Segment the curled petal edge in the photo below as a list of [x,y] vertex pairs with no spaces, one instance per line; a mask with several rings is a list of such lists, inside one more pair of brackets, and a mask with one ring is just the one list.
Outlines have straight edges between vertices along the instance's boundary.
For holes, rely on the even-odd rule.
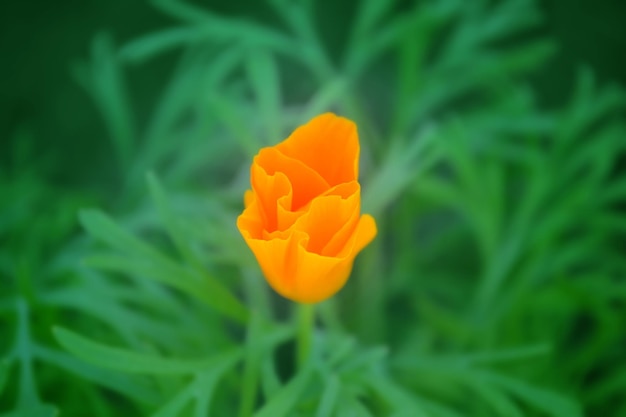
[[309,236],[305,233],[300,231],[282,232],[283,238],[277,238],[266,240],[252,238],[247,230],[243,229],[243,235],[248,245],[255,255],[268,282],[276,292],[289,299],[303,303],[314,303],[322,301],[333,295],[344,286],[351,272],[353,263],[356,256],[365,246],[373,240],[377,232],[375,221],[370,215],[364,214],[359,220],[354,232],[340,253],[335,257],[330,257],[308,252],[305,248]]

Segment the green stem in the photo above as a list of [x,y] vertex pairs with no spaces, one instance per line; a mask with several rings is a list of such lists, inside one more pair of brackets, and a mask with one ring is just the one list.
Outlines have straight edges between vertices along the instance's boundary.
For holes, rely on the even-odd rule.
[[247,331],[245,356],[244,361],[244,368],[241,386],[241,396],[239,414],[240,417],[247,417],[252,415],[256,401],[258,388],[259,378],[261,353],[259,348],[261,332],[260,323],[261,319],[259,315],[252,313]]
[[298,322],[297,345],[297,364],[300,369],[304,368],[310,357],[311,351],[313,328],[314,330],[315,317],[314,304],[298,304]]

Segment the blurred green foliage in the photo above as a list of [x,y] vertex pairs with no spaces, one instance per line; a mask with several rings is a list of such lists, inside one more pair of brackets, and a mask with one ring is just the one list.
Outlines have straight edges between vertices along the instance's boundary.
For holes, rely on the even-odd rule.
[[[544,106],[537,95],[538,78],[559,46],[554,40],[537,33],[542,15],[532,0],[393,2],[363,0],[351,7],[349,22],[324,19],[325,8],[312,1],[268,0],[251,12],[215,9],[177,0],[155,0],[151,3],[169,22],[118,45],[107,32],[94,35],[89,56],[70,69],[100,115],[102,131],[77,146],[94,152],[81,160],[75,151],[38,145],[49,138],[27,126],[14,129],[0,167],[0,416],[27,416],[329,416],[626,416],[623,394],[626,390],[626,262],[623,256],[626,235],[624,158],[626,145],[625,96],[622,88],[598,83],[592,69],[579,68],[576,83],[560,106]],[[339,295],[319,305],[312,361],[300,370],[295,368],[293,305],[270,292],[234,224],[247,186],[250,158],[263,146],[276,143],[310,117],[329,109],[356,120],[362,139],[363,210],[376,216],[380,231],[376,241],[359,257],[352,278]],[[156,90],[137,98],[133,88],[155,72],[168,77]],[[63,187],[58,178],[73,179]]]

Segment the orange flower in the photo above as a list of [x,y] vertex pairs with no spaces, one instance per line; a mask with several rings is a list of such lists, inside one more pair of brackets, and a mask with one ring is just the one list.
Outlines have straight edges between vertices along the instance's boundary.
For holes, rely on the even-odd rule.
[[327,299],[341,289],[349,277],[355,257],[377,234],[374,218],[368,215],[360,216],[360,187],[358,180],[359,143],[355,124],[350,120],[328,113],[316,117],[293,132],[287,139],[275,146],[262,149],[255,157],[251,167],[251,189],[244,196],[245,208],[237,221],[237,225],[247,244],[255,255],[268,282],[280,295],[298,302],[314,303]]

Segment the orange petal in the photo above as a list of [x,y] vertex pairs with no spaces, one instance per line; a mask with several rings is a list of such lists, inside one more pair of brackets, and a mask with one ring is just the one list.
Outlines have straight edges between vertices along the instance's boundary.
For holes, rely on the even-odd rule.
[[284,174],[280,172],[270,175],[262,168],[254,162],[251,168],[251,182],[254,193],[259,203],[263,219],[264,229],[271,232],[277,229],[277,206],[279,198],[287,197],[281,201],[287,206],[291,206],[292,190],[288,178]]
[[296,272],[297,252],[300,244],[306,244],[307,237],[304,233],[296,232],[275,232],[263,239],[251,239],[248,233],[244,232],[244,239],[254,254],[266,279],[272,288],[284,297],[292,299],[298,277]]
[[294,292],[287,298],[304,303],[314,303],[322,301],[332,296],[344,286],[352,270],[353,263],[356,256],[376,235],[376,226],[373,218],[368,215],[363,215],[360,220],[353,235],[343,251],[343,256],[333,257],[327,257],[306,251],[301,243],[297,248],[297,257],[296,261],[297,269]]
[[304,210],[292,211],[291,208],[291,195],[286,196],[282,197],[278,200],[277,213],[277,225],[276,230],[280,231],[284,231],[290,228],[298,218],[300,218],[305,212]]
[[376,235],[376,227],[373,217],[363,214],[353,234],[339,256],[333,257],[324,256],[307,251],[308,237],[305,233],[298,231],[274,232],[270,234],[265,234],[262,239],[254,239],[247,230],[243,229],[242,234],[248,245],[255,255],[266,279],[272,288],[281,295],[294,301],[305,303],[314,303],[325,300],[333,295],[344,286],[351,272],[353,263],[356,256]]
[[314,118],[306,124],[299,127],[284,141],[276,145],[277,149],[288,157],[301,161],[324,178],[330,186],[358,179],[358,172],[359,144],[356,126],[352,121],[335,115],[331,113],[327,113]]
[[348,242],[342,251],[338,256],[355,256],[373,240],[378,232],[374,218],[368,214],[361,215],[361,217],[353,235],[353,242]]
[[[293,229],[305,231],[310,237],[306,250],[310,252],[330,256],[336,255],[345,244],[348,238],[353,232],[359,217],[360,201],[359,184],[355,181],[337,186],[332,195],[325,195],[315,198],[307,208],[306,212],[293,224]],[[330,241],[334,242],[329,248],[328,245]]]
[[288,298],[301,303],[314,303],[322,301],[332,296],[342,288],[346,283],[351,272],[354,259],[353,257],[338,258],[334,257],[326,257],[315,253],[307,252],[301,245],[298,249],[298,256],[297,261],[298,271],[294,289]]
[[317,117],[294,131],[292,135],[274,148],[265,148],[255,157],[251,169],[251,189],[244,196],[245,209],[237,220],[237,226],[256,257],[269,285],[282,296],[298,302],[312,303],[321,301],[333,295],[342,288],[350,275],[355,257],[377,234],[375,220],[369,215],[360,216],[360,187],[357,181],[359,149],[356,127],[353,122],[329,113]]
[[244,208],[246,208],[251,204],[254,199],[254,192],[251,190],[246,190],[244,194]]
[[260,238],[263,233],[264,225],[263,221],[264,215],[254,194],[251,192],[246,194],[246,207],[241,215],[237,219],[237,226],[242,235],[246,232],[253,238]]
[[255,158],[254,163],[259,165],[269,175],[273,175],[277,172],[283,173],[289,180],[293,192],[293,196],[290,209],[295,212],[301,207],[305,205],[312,199],[330,188],[327,182],[315,171],[300,161],[287,156],[274,148],[263,148]]

